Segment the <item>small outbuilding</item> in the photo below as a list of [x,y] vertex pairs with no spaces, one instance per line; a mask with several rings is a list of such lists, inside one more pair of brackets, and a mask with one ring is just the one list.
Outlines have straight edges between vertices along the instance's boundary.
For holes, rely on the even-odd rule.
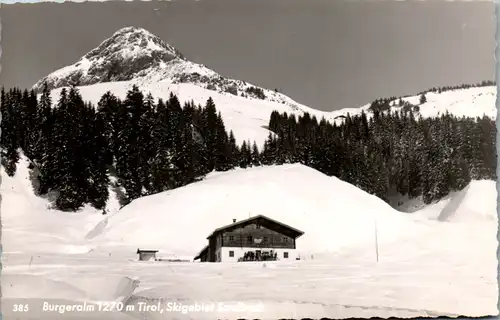
[[139,256],[139,261],[155,261],[156,259],[156,252],[157,254],[158,250],[145,250],[137,249],[137,253]]

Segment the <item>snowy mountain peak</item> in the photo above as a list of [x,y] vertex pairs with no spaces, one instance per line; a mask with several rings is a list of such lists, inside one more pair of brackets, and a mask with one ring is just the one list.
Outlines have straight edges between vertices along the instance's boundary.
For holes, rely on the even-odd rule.
[[161,65],[176,60],[183,61],[184,57],[179,51],[145,29],[134,27],[126,27],[117,31],[110,37],[85,55],[76,63],[58,70],[38,81],[33,87],[38,92],[46,81],[50,89],[67,86],[85,86],[103,82],[126,81],[143,76]]
[[241,80],[229,79],[206,67],[188,60],[176,49],[145,29],[134,27],[126,27],[117,31],[97,47],[86,54],[76,63],[58,70],[39,80],[33,87],[39,94],[45,82],[52,89],[72,86],[83,87],[102,83],[121,82],[132,82],[143,89],[152,87],[166,89],[176,85],[193,85],[209,91],[213,96],[213,91],[226,96],[277,103],[294,112],[312,112],[313,110],[296,102],[287,96],[275,90],[264,89]]
[[120,58],[124,60],[132,58],[136,60],[142,59],[149,56],[156,60],[167,62],[177,57],[182,57],[182,54],[175,48],[165,42],[145,29],[134,27],[126,27],[117,31],[109,38],[102,42],[99,46],[88,53],[84,58],[90,60]]

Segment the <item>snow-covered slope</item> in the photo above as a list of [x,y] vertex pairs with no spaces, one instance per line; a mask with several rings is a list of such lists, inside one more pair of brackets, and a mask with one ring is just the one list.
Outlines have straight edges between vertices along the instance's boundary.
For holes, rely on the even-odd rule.
[[334,177],[329,177],[313,169],[299,164],[239,169],[222,173],[211,173],[203,181],[154,195],[137,199],[120,210],[115,192],[111,189],[107,207],[108,215],[103,216],[100,211],[88,206],[76,213],[61,212],[50,208],[48,199],[36,196],[32,184],[28,161],[22,154],[15,177],[8,177],[2,168],[1,176],[3,247],[4,252],[83,253],[98,249],[127,251],[132,255],[137,246],[154,247],[162,250],[164,254],[191,256],[197,253],[206,243],[206,237],[216,228],[228,224],[234,219],[240,220],[260,214],[279,220],[305,232],[298,242],[298,250],[305,256],[313,254],[336,253],[355,248],[373,248],[376,228],[379,243],[387,243],[423,232],[429,228],[429,223],[496,223],[496,189],[494,181],[472,181],[466,189],[453,194],[439,202],[425,207],[411,214],[406,214],[395,210],[378,198]]
[[[132,27],[128,27],[119,30],[72,65],[60,69],[41,79],[33,87],[39,92],[44,82],[51,88],[57,88],[52,93],[53,102],[57,102],[61,88],[73,85],[77,86],[85,99],[96,104],[106,91],[110,91],[122,99],[134,84],[146,93],[150,92],[156,99],[160,98],[167,99],[171,92],[177,94],[181,102],[193,101],[197,104],[204,104],[209,97],[213,98],[217,108],[221,113],[228,130],[233,130],[239,144],[244,140],[256,141],[261,147],[269,133],[266,128],[271,113],[275,110],[297,115],[307,112],[319,119],[323,117],[329,121],[341,123],[348,112],[352,115],[360,114],[363,110],[371,117],[369,105],[338,110],[331,112],[323,112],[298,103],[289,97],[273,90],[268,90],[240,80],[229,79],[202,65],[189,61],[176,49],[144,29]],[[419,106],[419,113],[425,117],[439,116],[447,111],[458,116],[481,116],[485,114],[496,119],[496,87],[480,87],[426,94],[427,103],[419,105],[419,96],[403,98],[403,100]],[[393,110],[398,110],[397,101],[393,101]]]
[[[137,246],[159,248],[166,254],[193,256],[206,244],[206,237],[215,229],[235,219],[239,220],[260,214],[279,220],[305,232],[298,242],[298,250],[306,255],[340,251],[346,248],[365,246],[374,247],[375,223],[380,242],[388,242],[413,234],[426,226],[414,218],[396,211],[380,199],[336,178],[329,177],[311,168],[301,165],[291,165],[238,169],[223,173],[212,173],[202,181],[169,191],[138,199],[119,210],[114,192],[110,190],[111,197],[108,203],[109,215],[103,216],[100,211],[87,207],[76,213],[68,213],[50,209],[49,200],[35,196],[31,182],[27,159],[22,155],[15,177],[9,177],[2,171],[2,195],[3,241],[4,251],[75,253],[84,253],[94,249],[113,247],[113,251],[122,249],[133,254]],[[296,188],[306,184],[308,188]]]
[[[1,185],[2,239],[3,252],[42,253],[48,253],[52,252],[69,254],[87,252],[91,250],[86,245],[85,236],[103,217],[100,211],[88,206],[75,213],[62,212],[50,209],[50,203],[49,199],[39,197],[35,195],[30,172],[28,168],[29,162],[25,156],[21,155],[21,159],[17,165],[17,171],[15,177],[9,177],[1,166]],[[108,209],[111,213],[119,208],[117,201],[110,191],[111,196],[108,202]]]
[[[158,303],[161,298],[185,303],[238,302],[253,306],[256,299],[264,304],[263,313],[234,312],[229,318],[330,318],[371,316],[388,317],[454,315],[478,316],[497,313],[496,231],[495,182],[473,181],[467,189],[442,202],[411,214],[397,212],[381,201],[348,184],[301,165],[266,167],[211,174],[203,181],[175,190],[139,199],[120,210],[103,217],[99,211],[87,208],[75,214],[48,209],[48,200],[35,197],[31,186],[27,160],[22,156],[15,177],[9,177],[2,171],[2,267],[3,303],[11,309],[10,304],[26,301],[30,305],[31,313],[11,315],[21,319],[103,319],[144,319],[145,314],[152,319],[208,319],[228,317],[228,313],[142,313],[137,310],[129,314],[114,312],[104,315],[98,312],[78,313],[36,312],[47,299],[54,303],[126,300],[137,308],[139,302]],[[305,254],[302,261],[228,264],[137,262],[135,252],[138,247],[149,244],[161,250],[159,254],[178,253],[194,254],[206,244],[206,236],[215,228],[237,219],[247,218],[249,213],[269,215],[306,232],[298,241],[298,250],[312,254],[327,250],[337,254],[315,255],[313,261]],[[375,219],[379,238],[379,261],[376,260],[374,234]],[[444,213],[448,218],[443,222],[435,218]]]
[[[412,96],[401,98],[402,102],[407,102],[418,107],[418,111],[414,113],[425,118],[432,117],[437,117],[447,112],[458,117],[481,117],[485,115],[495,120],[497,114],[496,103],[497,86],[481,86],[470,88],[445,91],[440,93],[434,92],[425,92],[426,102],[422,104],[420,102],[420,95]],[[370,103],[359,108],[345,109],[335,111],[335,113],[345,113],[349,112],[351,115],[360,114],[363,109],[369,115],[371,114],[370,107]],[[399,105],[398,107],[399,99],[391,100],[391,111],[403,110]]]
[[498,222],[497,209],[497,202],[493,200],[497,198],[496,182],[489,180],[482,180],[478,181],[472,181],[467,187],[460,191],[454,192],[438,202],[427,206],[414,214],[433,220],[454,223],[472,223],[480,221],[494,224]]
[[[305,257],[360,246],[374,247],[375,227],[380,242],[389,242],[422,230],[425,226],[394,210],[380,199],[336,178],[329,177],[313,169],[302,165],[295,164],[271,167],[263,167],[212,174],[202,181],[184,187],[135,200],[108,219],[107,225],[96,238],[95,244],[122,246],[130,251],[135,246],[157,248],[168,254],[189,255],[193,256],[206,245],[206,237],[216,228],[231,223],[233,219],[241,220],[253,216],[261,214],[285,223],[306,232],[298,241],[298,250]],[[303,189],[296,186],[308,186]]]
[[[211,96],[216,105],[217,111],[220,111],[227,131],[232,130],[238,143],[245,141],[256,141],[259,146],[262,146],[270,133],[266,128],[269,123],[269,116],[274,109],[282,112],[302,114],[304,112],[296,112],[288,105],[265,100],[239,97],[226,93],[221,93],[205,89],[197,85],[187,83],[177,84],[168,79],[148,82],[143,79],[130,81],[120,82],[101,83],[89,86],[79,87],[80,92],[86,101],[90,101],[96,104],[105,92],[110,91],[118,97],[124,99],[128,90],[135,84],[145,93],[149,92],[156,98],[161,98],[168,99],[170,93],[176,94],[181,101],[193,101],[204,105]],[[60,93],[61,89],[54,89],[51,94],[53,101],[57,101]]]

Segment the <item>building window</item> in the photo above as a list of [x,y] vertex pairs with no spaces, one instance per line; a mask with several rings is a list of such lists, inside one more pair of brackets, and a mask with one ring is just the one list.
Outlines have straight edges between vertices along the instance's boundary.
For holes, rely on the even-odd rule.
[[248,236],[247,239],[250,243],[252,240],[252,236]]
[[283,237],[284,242],[288,242],[288,238],[287,237]]
[[264,242],[267,242],[268,241],[268,237],[266,235],[264,238]]
[[289,258],[288,257],[288,252],[284,252],[284,254],[283,254],[285,259]]
[[261,227],[260,224],[257,224],[256,227],[258,229],[262,228]]
[[234,241],[234,236],[229,236],[229,240],[231,241]]
[[234,251],[229,251],[229,257],[234,257]]

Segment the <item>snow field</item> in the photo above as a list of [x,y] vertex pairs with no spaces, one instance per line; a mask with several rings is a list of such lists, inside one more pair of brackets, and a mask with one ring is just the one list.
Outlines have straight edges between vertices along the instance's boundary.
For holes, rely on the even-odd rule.
[[[15,301],[23,295],[33,303],[40,300],[88,302],[99,300],[125,301],[137,307],[142,300],[154,305],[157,301],[191,304],[205,302],[243,303],[249,305],[261,301],[265,310],[257,315],[249,311],[231,312],[228,318],[274,318],[368,317],[458,315],[477,316],[496,314],[498,291],[497,283],[495,185],[494,181],[473,181],[468,188],[440,202],[410,214],[398,212],[378,199],[338,179],[327,177],[313,169],[298,165],[264,167],[210,174],[204,181],[167,192],[139,199],[127,206],[104,217],[96,210],[88,208],[74,214],[47,209],[48,200],[36,197],[30,186],[26,159],[22,157],[16,175],[11,178],[2,173],[3,272],[2,277],[3,298]],[[247,217],[251,214],[265,214],[306,232],[297,242],[304,259],[300,261],[213,264],[203,263],[138,262],[135,251],[140,245],[150,245],[160,249],[160,255],[194,255],[206,244],[206,236],[215,228]],[[161,319],[172,318],[172,313],[139,312],[109,313],[109,319]],[[29,313],[23,319],[103,318],[103,313],[73,314]],[[177,313],[179,319],[210,319],[223,313]],[[374,225],[376,219],[378,236],[378,262],[376,257]],[[180,242],[179,230],[189,230]],[[436,220],[443,212],[447,219],[443,221]]]

